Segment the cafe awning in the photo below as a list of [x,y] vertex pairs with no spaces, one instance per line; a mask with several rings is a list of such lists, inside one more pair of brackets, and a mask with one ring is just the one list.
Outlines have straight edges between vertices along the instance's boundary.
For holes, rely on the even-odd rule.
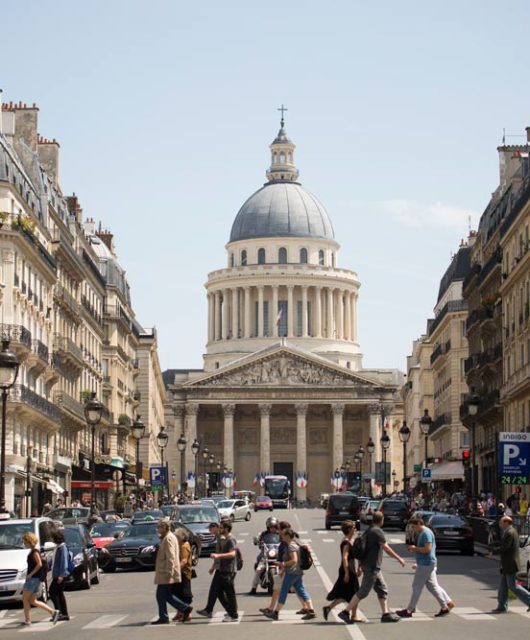
[[431,480],[435,482],[437,481],[458,480],[465,480],[465,473],[463,465],[461,461],[448,461],[433,465],[430,466],[431,472]]

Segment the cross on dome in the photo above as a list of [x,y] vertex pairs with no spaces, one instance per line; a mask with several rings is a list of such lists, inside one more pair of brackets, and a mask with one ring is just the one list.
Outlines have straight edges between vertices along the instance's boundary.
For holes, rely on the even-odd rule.
[[270,146],[271,152],[271,164],[266,174],[269,182],[285,181],[292,182],[296,182],[299,176],[299,173],[294,163],[294,151],[296,146],[289,138],[284,128],[285,123],[284,118],[284,113],[288,110],[283,104],[277,110],[281,112],[281,116],[280,129],[276,137]]

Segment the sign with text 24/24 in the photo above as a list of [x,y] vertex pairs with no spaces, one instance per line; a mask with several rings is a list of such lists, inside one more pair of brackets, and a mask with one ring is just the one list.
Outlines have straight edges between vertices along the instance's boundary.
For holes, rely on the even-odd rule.
[[165,466],[161,465],[154,466],[150,466],[150,484],[154,486],[155,485],[167,485],[167,473],[166,475],[167,470]]
[[498,464],[499,474],[504,484],[527,484],[530,473],[530,433],[514,432],[501,432],[499,435],[499,454]]

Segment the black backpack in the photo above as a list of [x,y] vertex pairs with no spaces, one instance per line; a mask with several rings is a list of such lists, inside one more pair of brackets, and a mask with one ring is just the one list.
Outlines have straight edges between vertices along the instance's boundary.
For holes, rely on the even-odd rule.
[[313,565],[313,560],[311,552],[308,546],[309,545],[301,544],[299,546],[299,558],[300,568],[304,571],[309,570]]
[[236,570],[240,572],[243,568],[243,559],[241,551],[240,551],[239,547],[236,547],[235,550],[236,556],[235,554]]
[[366,533],[359,536],[354,540],[351,551],[351,556],[356,559],[360,561],[364,560],[366,556]]

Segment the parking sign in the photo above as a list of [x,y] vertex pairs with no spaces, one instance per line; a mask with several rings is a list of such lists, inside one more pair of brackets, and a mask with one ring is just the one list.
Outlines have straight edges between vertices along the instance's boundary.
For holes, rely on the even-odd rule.
[[152,486],[161,485],[167,485],[167,471],[165,466],[161,465],[157,465],[155,466],[151,466],[149,470],[150,472],[150,483]]
[[498,464],[499,473],[501,484],[510,484],[517,485],[529,483],[530,467],[530,434],[521,432],[500,432],[499,437]]

